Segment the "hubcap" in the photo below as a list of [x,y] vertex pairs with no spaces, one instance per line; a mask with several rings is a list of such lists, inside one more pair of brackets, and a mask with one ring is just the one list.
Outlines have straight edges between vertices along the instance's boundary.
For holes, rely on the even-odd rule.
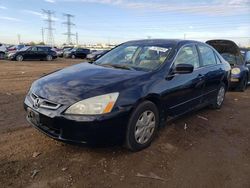
[[75,59],[75,55],[72,55],[72,58]]
[[217,100],[217,105],[219,105],[220,106],[224,100],[225,92],[225,88],[223,87],[221,87],[218,93]]
[[135,128],[135,132],[134,133],[136,142],[140,144],[145,144],[152,136],[153,135],[156,124],[155,117],[154,113],[151,111],[146,111],[142,113],[137,121]]
[[22,61],[23,59],[23,57],[22,56],[18,56],[17,59],[18,61]]
[[51,56],[47,56],[47,60],[50,61],[52,60],[52,57]]

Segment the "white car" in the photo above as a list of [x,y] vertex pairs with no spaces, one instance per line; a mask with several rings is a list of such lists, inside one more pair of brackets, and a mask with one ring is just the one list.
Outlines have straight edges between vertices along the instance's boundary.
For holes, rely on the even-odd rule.
[[0,59],[4,59],[5,55],[5,54],[7,50],[6,46],[2,44],[0,44]]

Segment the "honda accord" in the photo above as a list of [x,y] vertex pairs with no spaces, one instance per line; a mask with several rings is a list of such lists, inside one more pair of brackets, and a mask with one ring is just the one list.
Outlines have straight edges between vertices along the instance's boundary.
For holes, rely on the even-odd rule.
[[156,40],[142,40],[123,43],[104,55],[92,64],[86,63],[77,64],[42,77],[33,83],[24,101],[24,107],[27,112],[27,120],[40,131],[55,139],[66,142],[89,143],[119,139],[127,148],[133,151],[138,151],[150,145],[160,127],[164,126],[168,121],[192,110],[207,106],[211,106],[218,109],[222,106],[229,83],[231,66],[221,57],[219,53],[210,46],[201,42],[182,40],[175,40],[160,39]]

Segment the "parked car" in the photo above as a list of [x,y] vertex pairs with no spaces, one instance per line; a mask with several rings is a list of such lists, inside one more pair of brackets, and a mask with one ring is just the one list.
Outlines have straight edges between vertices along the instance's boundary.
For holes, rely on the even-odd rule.
[[83,58],[83,59],[87,57],[87,56],[90,52],[90,51],[89,49],[81,48],[74,48],[68,51],[65,51],[64,53],[64,57],[69,58],[75,59],[76,58]]
[[0,59],[4,59],[5,57],[6,52],[7,50],[6,46],[0,43]]
[[148,147],[154,138],[158,129],[168,121],[192,110],[210,105],[215,109],[221,108],[229,84],[230,66],[215,49],[204,43],[194,41],[158,39],[160,40],[147,40],[131,41],[120,45],[107,53],[92,64],[82,63],[66,68],[43,77],[33,83],[24,101],[24,107],[27,112],[27,120],[40,131],[57,140],[84,143],[89,143],[112,140],[125,141],[125,145],[132,151],[137,151]]
[[26,60],[45,60],[50,61],[58,57],[55,51],[51,50],[51,47],[43,46],[29,46],[21,49],[20,50],[13,53],[9,53],[8,55],[8,59],[13,60],[21,61]]
[[206,42],[208,44],[215,48],[227,62],[231,65],[232,69],[231,72],[230,87],[234,89],[237,89],[244,92],[247,87],[250,77],[249,70],[245,61],[244,60],[239,48],[233,41],[227,40],[211,40]]
[[97,50],[99,51],[95,51],[87,55],[87,59],[93,62],[94,61],[95,61],[109,51],[110,50]]
[[[17,51],[27,46],[27,45],[21,44],[19,45],[10,46],[7,50],[9,54],[10,53],[12,52],[12,53]],[[28,45],[28,46],[29,46],[30,45]]]
[[[239,49],[241,50],[241,53],[244,58],[244,61],[247,67],[248,67],[249,73],[250,71],[250,49],[244,48]],[[250,84],[250,78],[248,81],[248,84]]]

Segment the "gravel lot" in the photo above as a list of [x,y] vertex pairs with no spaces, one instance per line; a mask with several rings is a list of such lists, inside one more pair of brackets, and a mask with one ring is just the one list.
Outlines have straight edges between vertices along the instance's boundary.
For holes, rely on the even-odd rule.
[[227,92],[226,100],[221,110],[204,109],[187,115],[163,128],[149,149],[136,153],[132,153],[119,146],[97,148],[84,146],[70,145],[55,141],[40,133],[26,122],[22,103],[26,93],[32,81],[47,73],[83,61],[81,60],[69,60],[59,59],[52,62],[33,62],[29,61],[20,63],[0,60],[0,162],[0,187],[103,187],[221,187],[233,188],[240,187],[250,187],[250,88],[245,92]]

